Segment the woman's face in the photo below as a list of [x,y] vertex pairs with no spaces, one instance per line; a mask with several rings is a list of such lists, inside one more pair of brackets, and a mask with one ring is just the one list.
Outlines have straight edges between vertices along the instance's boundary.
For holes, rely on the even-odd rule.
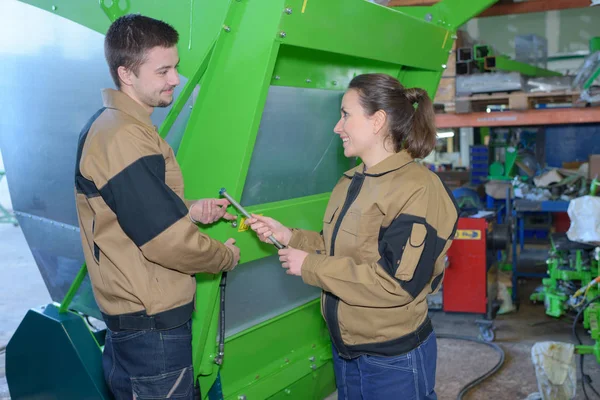
[[358,157],[364,159],[378,144],[374,118],[367,116],[359,101],[359,94],[355,89],[350,89],[343,96],[341,108],[341,117],[334,128],[334,132],[339,135],[343,143],[345,157]]

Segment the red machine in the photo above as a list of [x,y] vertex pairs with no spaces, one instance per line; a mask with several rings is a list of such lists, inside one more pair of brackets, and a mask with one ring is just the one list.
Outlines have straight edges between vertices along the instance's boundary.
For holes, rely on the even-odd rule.
[[446,269],[442,289],[442,310],[446,312],[455,312],[481,314],[485,318],[475,321],[479,328],[483,339],[487,341],[494,341],[494,334],[493,320],[499,308],[499,303],[496,299],[497,293],[497,275],[496,270],[491,268],[497,265],[498,250],[505,250],[509,240],[509,230],[508,225],[496,224],[494,220],[495,216],[491,215],[487,218],[459,218],[456,235],[454,240],[448,252],[448,265]]
[[488,300],[487,288],[488,284],[487,275],[488,271],[487,248],[487,233],[489,222],[483,218],[459,218],[456,236],[447,254],[449,264],[445,272],[443,284],[443,311],[448,312],[459,312],[483,314],[487,314]]

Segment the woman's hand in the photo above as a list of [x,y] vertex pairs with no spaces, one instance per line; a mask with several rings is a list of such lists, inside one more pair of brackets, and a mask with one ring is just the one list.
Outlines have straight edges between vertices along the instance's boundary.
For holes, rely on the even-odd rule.
[[286,248],[278,251],[283,268],[287,269],[286,274],[292,275],[301,276],[303,262],[308,255],[308,253],[304,251],[296,249],[290,248]]
[[250,225],[251,229],[256,232],[259,238],[262,242],[272,244],[271,240],[268,240],[269,236],[273,235],[275,239],[285,246],[289,245],[292,235],[292,231],[276,220],[271,218],[252,214],[252,218],[247,219],[246,223]]

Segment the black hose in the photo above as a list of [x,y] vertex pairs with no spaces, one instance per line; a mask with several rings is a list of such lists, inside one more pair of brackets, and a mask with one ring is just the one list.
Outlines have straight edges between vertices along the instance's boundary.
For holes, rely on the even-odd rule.
[[457,397],[457,400],[462,400],[468,391],[472,389],[497,372],[502,366],[505,360],[505,352],[496,344],[480,340],[474,337],[456,335],[448,334],[439,334],[435,333],[437,338],[446,339],[451,339],[468,341],[483,344],[492,348],[499,354],[500,358],[494,367],[484,374],[473,380],[469,382],[462,388]]
[[223,272],[220,284],[220,305],[219,328],[219,337],[218,354],[215,359],[215,363],[219,365],[223,364],[224,352],[225,330],[225,293],[227,276],[227,272]]
[[[592,384],[591,377],[584,373],[584,355],[580,354],[581,383],[583,392],[586,399],[589,400],[585,384],[587,383],[593,392],[600,398],[600,394],[597,391]],[[600,294],[592,299],[586,302],[579,311],[576,316],[572,326],[572,332],[573,336],[581,346],[583,344],[576,330],[577,325],[580,318],[583,313],[588,306],[592,303],[600,299]]]

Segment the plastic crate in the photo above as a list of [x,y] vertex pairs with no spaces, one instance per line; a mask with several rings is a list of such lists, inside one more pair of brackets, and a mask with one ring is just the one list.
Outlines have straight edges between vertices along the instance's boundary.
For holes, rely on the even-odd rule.
[[487,146],[481,145],[470,146],[470,176],[472,184],[480,184],[484,183],[487,179],[489,166],[489,150]]

